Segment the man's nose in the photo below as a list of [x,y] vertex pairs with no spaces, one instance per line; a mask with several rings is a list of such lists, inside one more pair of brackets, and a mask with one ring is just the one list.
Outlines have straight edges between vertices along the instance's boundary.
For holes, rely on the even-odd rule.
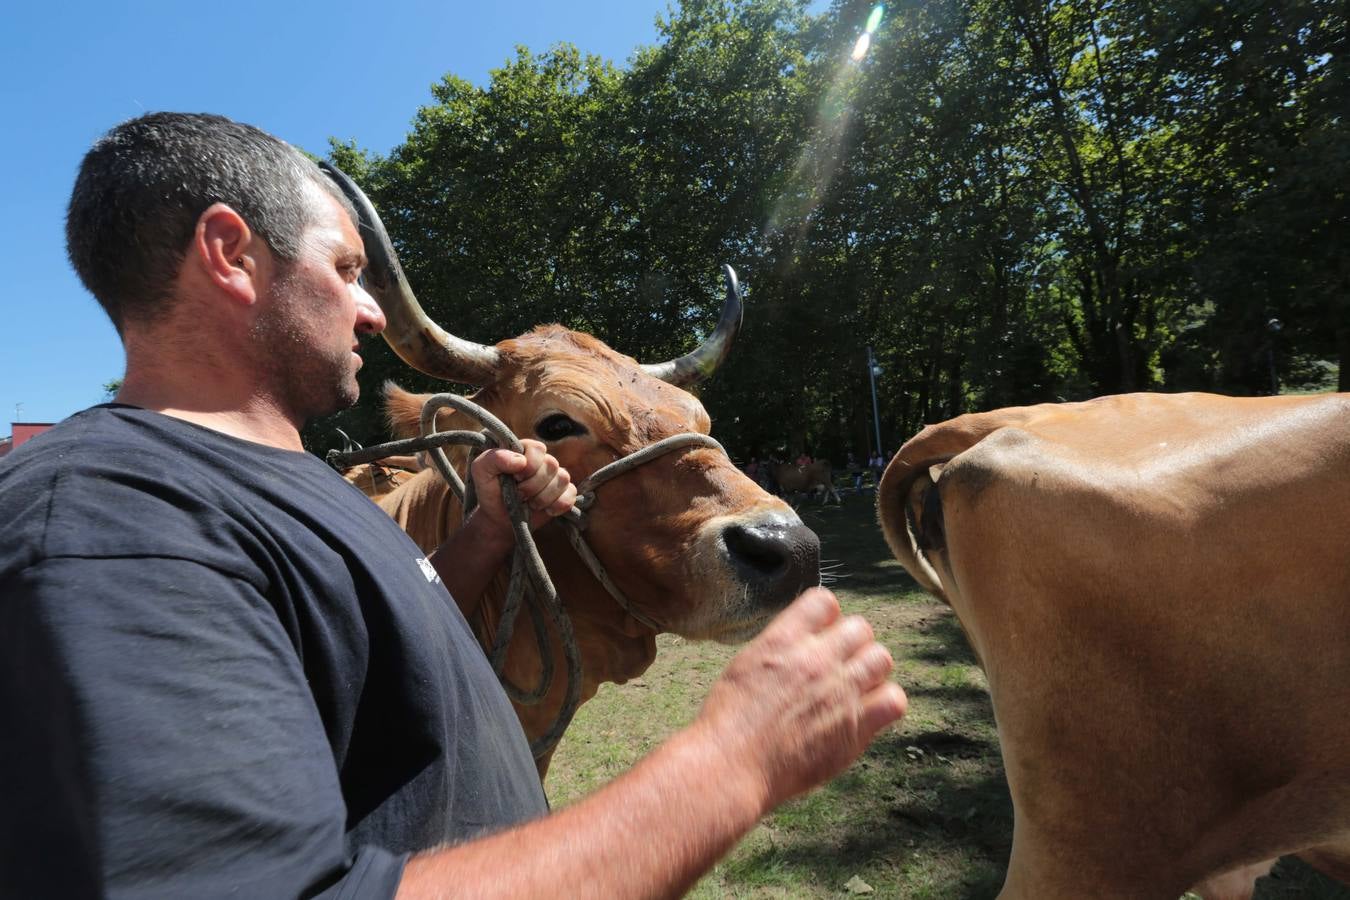
[[351,285],[356,303],[357,315],[355,329],[358,333],[369,334],[378,334],[385,330],[387,322],[383,312],[374,299],[358,281]]

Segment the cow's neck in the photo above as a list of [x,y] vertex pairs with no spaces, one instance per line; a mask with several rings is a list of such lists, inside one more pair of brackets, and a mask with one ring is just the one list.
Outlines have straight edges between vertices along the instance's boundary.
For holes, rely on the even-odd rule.
[[[554,524],[536,533],[540,553],[573,627],[582,665],[582,701],[589,699],[603,682],[622,683],[643,673],[655,659],[655,631],[637,622],[609,595],[579,559],[560,530],[563,526]],[[537,685],[542,668],[533,627],[526,613],[521,613],[512,635],[506,670],[513,683],[527,689]],[[472,612],[475,630],[489,643],[497,628],[507,593],[509,572],[502,570]],[[555,685],[540,706],[555,713],[563,705],[566,667],[564,649],[550,622],[550,649],[555,661]]]
[[[580,655],[582,676],[581,701],[589,700],[604,682],[622,683],[643,673],[656,658],[655,631],[635,621],[599,584],[569,544],[560,524],[555,523],[536,532],[539,551],[572,623]],[[419,475],[421,491],[427,495],[393,513],[402,526],[431,540],[418,541],[426,548],[440,546],[451,534],[449,523],[460,521],[459,502],[437,474],[430,472]],[[555,676],[551,690],[538,705],[515,705],[527,736],[532,741],[548,732],[565,702],[567,669],[563,645],[550,622],[549,652],[553,655]],[[509,584],[509,565],[497,574],[481,598],[455,598],[458,605],[488,653],[498,627]],[[543,668],[532,623],[526,611],[516,621],[508,651],[504,673],[517,686],[528,691],[537,686]],[[426,518],[415,526],[408,519],[409,510],[417,510]]]
[[[644,673],[656,656],[655,631],[637,622],[598,584],[559,532],[562,526],[552,525],[538,533],[540,552],[572,624],[581,666],[580,704],[590,701],[604,682],[621,683]],[[552,731],[566,702],[568,672],[564,646],[550,620],[547,651],[553,658],[554,677],[547,695],[538,703],[527,705],[512,701],[528,741],[533,742]],[[538,686],[543,668],[535,631],[527,611],[520,614],[513,631],[503,675],[517,687],[531,692]],[[509,571],[500,572],[475,609],[470,623],[489,654],[507,595]],[[551,750],[535,760],[539,776],[543,782],[553,755]]]

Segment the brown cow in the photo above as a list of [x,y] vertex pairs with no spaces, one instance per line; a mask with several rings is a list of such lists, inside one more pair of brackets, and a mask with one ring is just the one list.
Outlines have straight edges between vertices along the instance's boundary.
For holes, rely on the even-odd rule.
[[811,496],[820,491],[822,505],[826,505],[832,496],[837,504],[842,504],[842,500],[834,485],[832,466],[828,460],[820,459],[803,466],[792,463],[779,463],[774,466],[773,473],[780,490],[785,494],[804,492]]
[[953,607],[987,675],[1015,810],[1012,858],[1002,896],[1021,898],[1174,898],[1192,886],[1208,899],[1250,896],[1253,881],[1280,855],[1297,851],[1332,875],[1350,876],[1350,466],[1350,395],[1238,399],[1199,394],[1136,394],[967,415],[926,429],[904,445],[885,471],[878,499],[880,521],[894,554],[921,584]]
[[[654,659],[656,633],[665,630],[689,637],[736,643],[755,634],[773,615],[819,578],[819,541],[788,505],[759,488],[718,449],[694,446],[660,456],[600,486],[588,515],[585,539],[635,611],[630,616],[584,566],[556,521],[537,531],[538,548],[572,622],[581,652],[583,702],[606,681],[621,683],[642,673]],[[405,361],[422,371],[453,382],[480,385],[473,398],[519,436],[541,439],[577,483],[607,464],[675,433],[709,433],[711,423],[699,400],[681,388],[710,373],[728,351],[742,314],[734,273],[729,268],[726,301],[717,327],[705,343],[687,356],[648,366],[615,352],[596,339],[552,324],[491,348],[448,335],[426,317],[407,286],[377,215],[359,189],[335,172],[359,211],[367,255],[366,286],[387,315],[386,339]],[[460,505],[433,467],[378,502],[428,552],[442,542],[460,522]],[[516,686],[536,685],[542,666],[532,628],[526,622],[515,629],[503,672]],[[481,638],[492,635],[500,618],[508,574],[503,570],[483,598],[460,598],[461,608]],[[531,742],[548,731],[564,704],[566,679],[558,677],[539,705],[515,706]],[[394,390],[390,412],[396,422],[414,421],[424,399]],[[441,415],[440,430],[478,430],[481,425],[458,413]],[[558,672],[565,669],[557,634],[552,642]],[[536,756],[542,779],[552,750]]]

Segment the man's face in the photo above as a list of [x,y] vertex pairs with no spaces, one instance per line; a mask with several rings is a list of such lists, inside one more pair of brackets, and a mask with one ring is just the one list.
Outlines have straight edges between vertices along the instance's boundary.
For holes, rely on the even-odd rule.
[[359,334],[377,334],[386,326],[382,312],[357,281],[365,262],[362,243],[353,222],[338,201],[312,184],[308,192],[313,217],[302,238],[299,257],[291,262],[278,261],[253,328],[253,337],[262,355],[262,367],[269,377],[270,386],[287,413],[303,421],[351,406],[360,396],[355,374],[363,362],[357,354]]

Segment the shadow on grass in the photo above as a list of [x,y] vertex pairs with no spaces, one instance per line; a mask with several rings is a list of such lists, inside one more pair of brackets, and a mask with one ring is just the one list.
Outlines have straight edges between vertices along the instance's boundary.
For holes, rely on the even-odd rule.
[[904,752],[906,756],[927,755],[949,759],[969,759],[980,758],[991,752],[997,752],[998,748],[994,743],[979,738],[948,732],[928,732],[906,736]]
[[920,633],[936,642],[917,651],[913,656],[917,659],[927,662],[941,665],[954,663],[972,666],[978,666],[977,659],[957,619],[952,615],[926,620],[920,628]]
[[[722,874],[729,885],[749,889],[757,886],[810,887],[822,894],[836,893],[852,877],[859,874],[881,896],[973,898],[994,897],[1001,885],[1010,850],[1011,803],[1000,767],[951,761],[962,755],[987,758],[988,749],[943,734],[911,735],[884,734],[859,764],[816,794],[797,801],[770,819],[775,837],[766,845],[729,863]],[[837,819],[839,809],[847,811],[846,821]]]

